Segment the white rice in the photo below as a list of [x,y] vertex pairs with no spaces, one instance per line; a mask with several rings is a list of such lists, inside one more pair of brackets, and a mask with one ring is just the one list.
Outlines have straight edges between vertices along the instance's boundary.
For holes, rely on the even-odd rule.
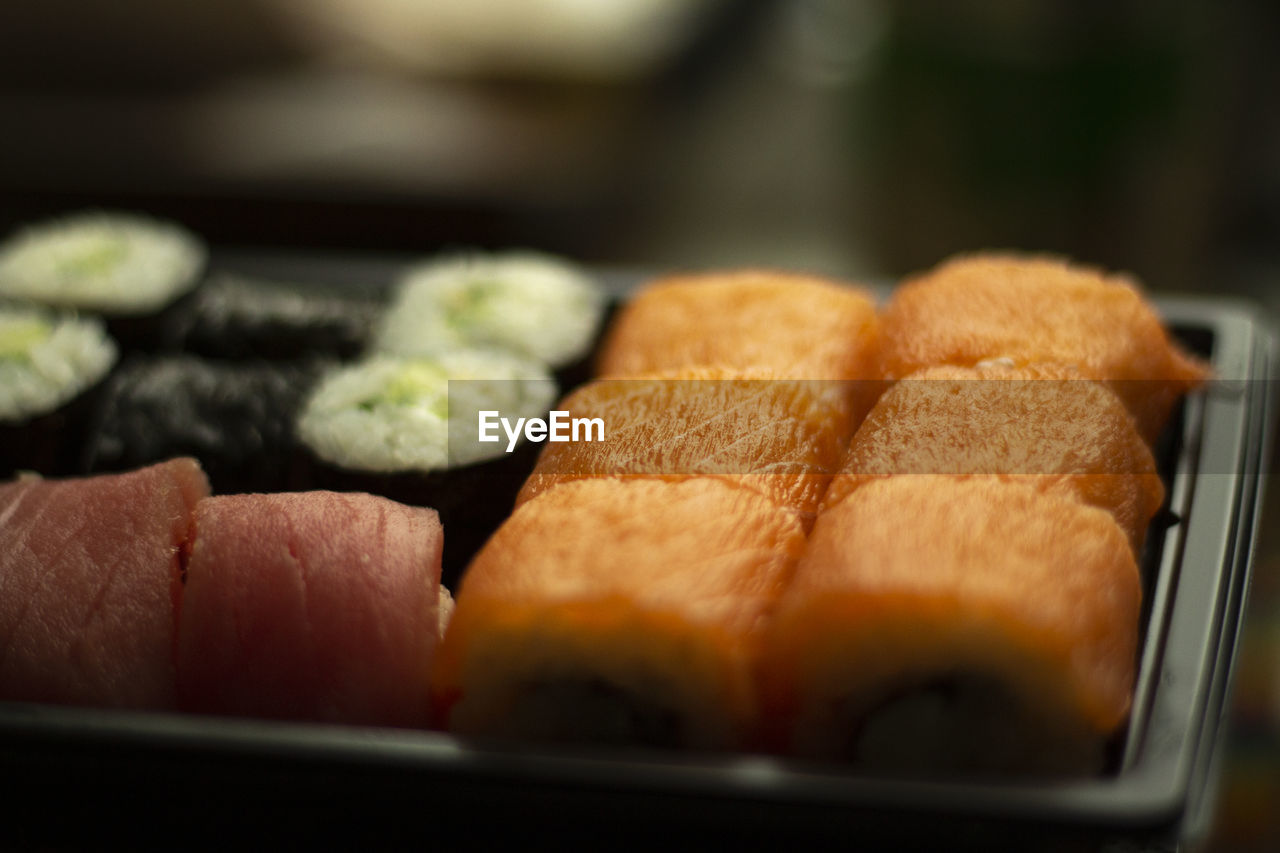
[[507,442],[479,443],[476,439],[479,410],[493,409],[510,418],[544,416],[557,395],[555,384],[541,364],[498,351],[465,350],[430,358],[401,358],[380,356],[337,370],[319,384],[304,407],[298,423],[299,438],[324,461],[343,468],[375,472],[429,471],[468,464],[504,454]]
[[18,423],[53,412],[99,381],[113,366],[117,358],[117,349],[100,321],[24,308],[0,308],[0,422]]
[[443,641],[449,624],[456,608],[456,604],[448,588],[441,584],[439,588],[438,597],[437,641]]
[[458,257],[424,263],[411,269],[402,279],[394,303],[386,313],[373,347],[377,352],[400,355],[430,355],[467,347],[498,348],[541,361],[556,369],[582,356],[589,348],[600,323],[606,303],[597,282],[570,263],[527,251],[485,256]]
[[0,243],[0,295],[56,307],[74,308],[113,314],[139,314],[155,312],[195,286],[206,259],[206,248],[197,237],[177,225],[133,214],[88,212],[27,226]]

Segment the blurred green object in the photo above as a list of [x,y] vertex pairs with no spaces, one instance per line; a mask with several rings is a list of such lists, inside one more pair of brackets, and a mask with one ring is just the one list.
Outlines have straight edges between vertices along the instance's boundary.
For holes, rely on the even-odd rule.
[[1209,81],[1228,62],[1216,34],[1212,7],[1184,0],[1158,5],[1133,2],[944,4],[899,0],[888,5],[891,26],[870,72],[858,120],[872,198],[866,206],[869,241],[884,267],[898,274],[927,267],[954,252],[995,247],[1053,251],[1104,266],[1134,270],[1161,289],[1191,286],[1202,267],[1218,212],[1226,105]]
[[944,155],[960,183],[971,192],[1014,196],[1030,191],[1070,195],[1080,189],[1080,181],[1111,175],[1148,135],[1168,131],[1174,124],[1187,66],[1168,44],[1087,43],[1077,51],[1027,60],[979,54],[954,41],[915,40],[909,35],[887,46],[878,114],[885,119],[883,143],[930,132],[929,123],[940,120],[959,132],[949,137]]

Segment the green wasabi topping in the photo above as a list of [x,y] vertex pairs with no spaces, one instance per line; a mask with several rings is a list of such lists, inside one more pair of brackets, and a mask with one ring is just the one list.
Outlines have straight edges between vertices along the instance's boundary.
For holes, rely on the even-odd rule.
[[9,360],[29,360],[31,350],[37,345],[49,338],[54,326],[45,320],[33,317],[0,317],[0,359]]
[[490,279],[477,279],[442,298],[442,305],[447,325],[454,329],[461,329],[474,324],[488,309],[496,296],[500,295],[505,288],[501,281]]
[[418,362],[407,365],[384,386],[378,395],[361,402],[359,406],[362,410],[371,411],[381,405],[398,406],[409,406],[428,402],[432,413],[443,419],[447,418],[448,409],[447,390],[448,374],[437,364],[425,362]]
[[95,276],[107,274],[124,260],[128,252],[125,240],[103,235],[85,241],[82,246],[77,246],[75,252],[59,259],[58,264],[59,270],[63,276]]

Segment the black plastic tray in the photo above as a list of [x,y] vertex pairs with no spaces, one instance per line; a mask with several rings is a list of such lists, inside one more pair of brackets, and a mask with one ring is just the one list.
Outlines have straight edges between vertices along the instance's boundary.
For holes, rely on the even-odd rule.
[[[469,741],[434,732],[378,730],[0,703],[0,776],[19,783],[0,797],[0,841],[15,844],[95,843],[122,835],[142,844],[258,842],[438,843],[442,835],[479,844],[515,833],[596,844],[770,842],[791,847],[805,841],[895,847],[923,843],[947,849],[1142,846],[1167,849],[1203,830],[1211,810],[1213,771],[1247,589],[1273,422],[1274,335],[1246,304],[1211,298],[1156,299],[1156,304],[1183,343],[1211,360],[1217,378],[1184,401],[1160,445],[1170,500],[1164,528],[1153,529],[1148,546],[1145,633],[1133,710],[1114,773],[1073,781],[981,783],[875,778],[839,767],[749,755],[714,756],[511,746]],[[402,265],[401,259],[221,254],[218,266],[249,275],[382,288]],[[610,290],[621,297],[640,280],[636,273],[603,272]]]

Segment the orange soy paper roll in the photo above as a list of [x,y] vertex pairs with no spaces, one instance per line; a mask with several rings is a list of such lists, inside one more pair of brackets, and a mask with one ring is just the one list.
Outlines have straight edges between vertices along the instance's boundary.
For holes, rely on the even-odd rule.
[[635,376],[694,366],[720,366],[738,369],[760,367],[772,370],[780,377],[799,379],[856,380],[878,379],[875,362],[878,322],[873,298],[861,290],[818,277],[759,270],[745,270],[666,277],[646,286],[621,310],[606,339],[598,363],[598,374],[611,377]]
[[881,368],[887,380],[900,379],[923,368],[947,364],[971,367],[983,362],[1000,359],[1013,366],[1050,362],[1077,369],[1083,377],[1108,381],[1133,414],[1144,437],[1149,441],[1157,437],[1177,398],[1209,377],[1207,367],[1181,351],[1170,339],[1159,318],[1132,280],[1052,258],[992,253],[957,257],[898,287],[881,316]]
[[1137,566],[1125,537],[1108,512],[1001,480],[906,475],[868,483],[819,516],[805,553],[767,631],[762,668],[763,704],[781,749],[807,756],[847,760],[886,772],[1094,772],[1104,766],[1108,740],[1127,718],[1134,681],[1141,593]]
[[919,371],[898,382],[879,399],[853,439],[841,469],[825,495],[824,506],[833,506],[870,481],[898,474],[992,475],[1079,500],[1110,512],[1138,551],[1150,522],[1162,504],[1164,492],[1152,454],[1120,399],[1105,384],[1081,379],[1074,370],[1052,365],[1013,369],[994,365],[980,368],[940,367]]
[[711,368],[695,368],[639,378],[597,380],[572,393],[559,405],[573,416],[599,420],[604,440],[548,443],[517,500],[517,506],[559,484],[589,477],[645,477],[674,481],[696,476],[716,476],[753,490],[796,512],[806,527],[811,525],[831,475],[836,471],[865,402],[857,399],[863,383],[782,379],[767,370],[734,371]]
[[748,744],[758,723],[754,674],[761,629],[804,547],[804,535],[795,517],[758,494],[715,479],[692,479],[673,483],[654,480],[584,480],[564,484],[520,506],[476,557],[458,590],[456,608],[437,659],[432,691],[443,722],[456,733],[542,740],[705,748],[736,748]]

